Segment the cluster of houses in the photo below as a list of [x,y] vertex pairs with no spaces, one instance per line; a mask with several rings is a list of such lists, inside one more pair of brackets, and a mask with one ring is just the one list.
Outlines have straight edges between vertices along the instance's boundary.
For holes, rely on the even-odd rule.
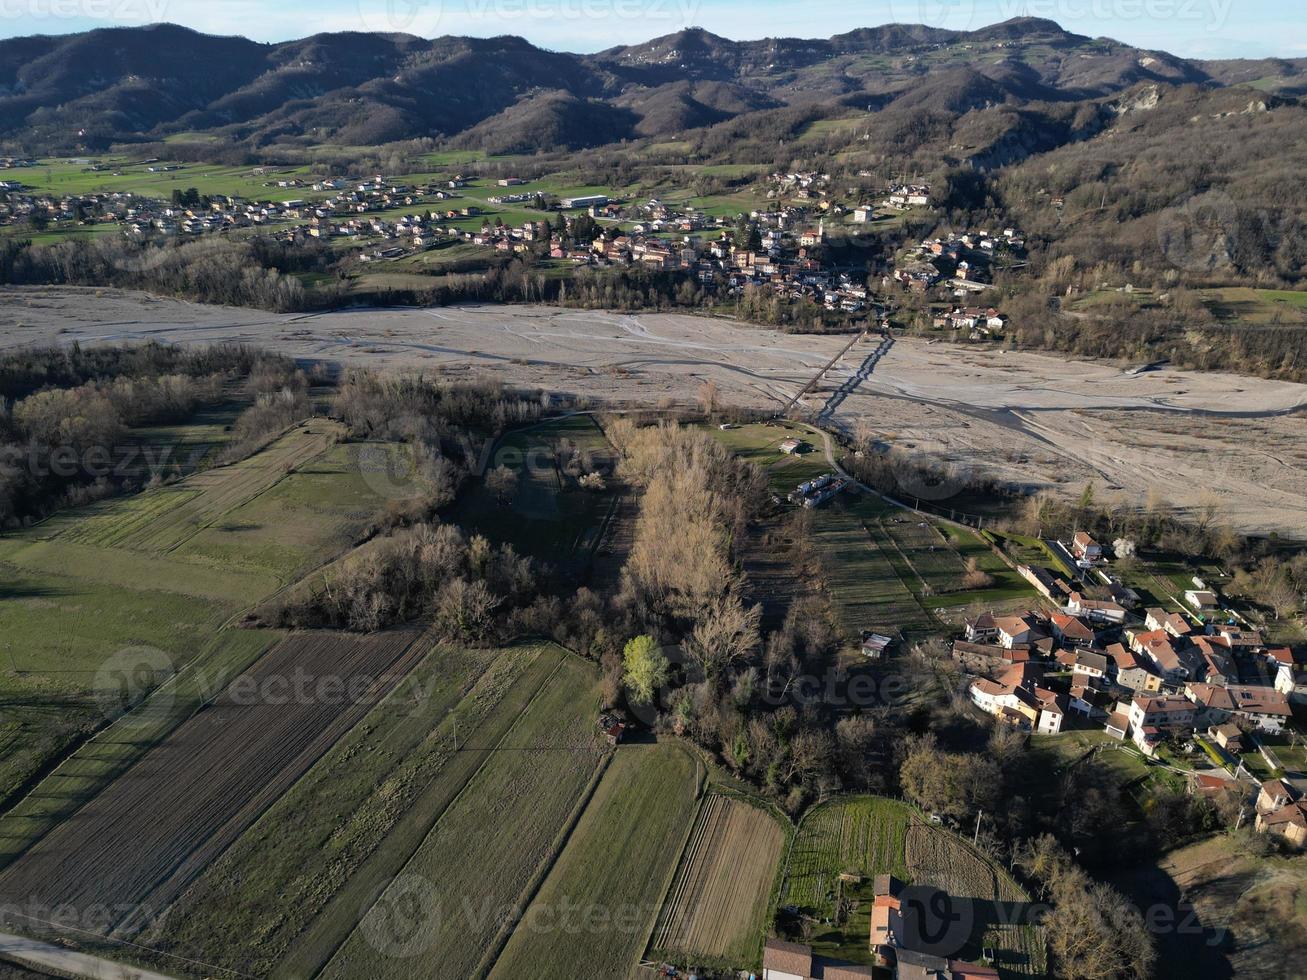
[[[283,237],[376,237],[402,239],[427,230],[427,221],[437,215],[391,221],[365,217],[370,213],[417,205],[425,198],[416,188],[377,177],[365,180],[325,179],[312,184],[314,191],[331,193],[326,199],[313,203],[297,199],[278,201],[253,201],[239,196],[215,195],[193,203],[180,204],[126,192],[103,192],[62,196],[24,192],[21,183],[7,180],[0,188],[8,199],[0,202],[0,225],[27,222],[35,212],[52,221],[81,224],[117,224],[127,236],[137,239],[200,235],[237,228],[265,227]],[[286,188],[303,186],[297,178],[276,182]],[[435,191],[437,199],[451,195]]]
[[873,899],[870,918],[869,949],[874,966],[848,963],[815,954],[809,945],[768,938],[764,947],[762,980],[863,980],[874,977],[889,977],[895,980],[998,980],[1000,974],[995,968],[942,955],[936,948],[940,943],[931,941],[938,924],[913,920],[924,913],[920,902],[908,902],[904,883],[892,875],[882,874],[873,878]]
[[[1093,597],[1047,568],[1025,565],[1018,570],[1048,600],[1052,608],[1003,614],[988,611],[965,621],[965,638],[954,643],[953,656],[973,677],[967,688],[972,704],[1001,721],[1036,734],[1057,734],[1072,717],[1100,727],[1113,738],[1130,742],[1151,758],[1167,740],[1186,740],[1206,731],[1222,750],[1242,732],[1278,734],[1293,722],[1293,704],[1307,704],[1307,656],[1286,647],[1274,647],[1223,608],[1216,592],[1198,585],[1184,593],[1183,609],[1139,608],[1137,595],[1106,573],[1098,571],[1106,584],[1095,589]],[[1083,531],[1074,537],[1070,549],[1078,564],[1099,569],[1104,549]],[[1307,827],[1293,809],[1287,819],[1291,837]]]
[[[913,292],[924,293],[939,286],[949,287],[954,297],[962,298],[991,289],[993,264],[1001,256],[1013,263],[1024,256],[1025,244],[1023,236],[1014,228],[1006,228],[1001,235],[993,235],[984,230],[928,239],[904,253],[884,280],[884,286],[897,285]],[[1002,330],[1005,321],[996,310],[957,308],[934,321],[936,327],[968,331],[973,339],[982,339]]]

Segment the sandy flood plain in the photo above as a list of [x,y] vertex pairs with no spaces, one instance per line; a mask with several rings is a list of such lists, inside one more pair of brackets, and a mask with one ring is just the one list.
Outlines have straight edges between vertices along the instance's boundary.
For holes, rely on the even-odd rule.
[[[1117,364],[1079,361],[1032,353],[1000,353],[900,339],[835,409],[831,422],[946,460],[960,471],[979,470],[1018,485],[1056,487],[1075,494],[1092,479],[1099,493],[1138,506],[1150,496],[1196,511],[1216,500],[1226,519],[1245,531],[1276,530],[1307,538],[1307,385],[1163,369],[1133,376]],[[538,307],[477,305],[449,308],[340,311],[306,316],[204,306],[115,290],[34,287],[0,290],[0,350],[42,344],[139,342],[150,339],[195,344],[234,340],[265,346],[302,359],[414,369],[582,394],[607,401],[646,405],[693,398],[706,380],[716,384],[724,400],[756,407],[781,407],[847,344],[847,338],[790,335],[725,319],[676,314],[626,314]],[[857,345],[803,402],[814,410],[851,378],[876,345]]]

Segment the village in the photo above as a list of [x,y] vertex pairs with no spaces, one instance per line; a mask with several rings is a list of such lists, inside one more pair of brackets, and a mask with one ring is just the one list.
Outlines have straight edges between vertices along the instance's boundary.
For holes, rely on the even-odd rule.
[[[1025,241],[1016,229],[966,231],[927,240],[903,250],[872,292],[865,263],[847,247],[893,216],[932,205],[931,189],[925,184],[892,184],[879,202],[858,204],[836,200],[828,189],[829,175],[808,172],[770,175],[766,206],[730,217],[658,197],[629,201],[603,194],[556,196],[528,189],[532,181],[511,177],[492,180],[456,172],[445,178],[420,181],[382,176],[267,179],[265,187],[282,193],[259,199],[176,188],[167,200],[125,190],[58,195],[36,192],[19,179],[0,181],[0,231],[101,233],[111,228],[136,243],[175,242],[212,234],[265,236],[279,242],[319,241],[370,266],[398,262],[461,243],[499,254],[570,267],[611,268],[634,267],[686,276],[706,293],[724,301],[750,290],[851,318],[883,317],[895,290],[922,293],[933,290],[956,301],[935,318],[933,325],[974,341],[1001,338],[1008,319],[995,307],[969,305],[993,284],[994,269],[1020,267]],[[146,173],[166,173],[180,167],[147,160]],[[36,167],[37,161],[12,160],[8,168]],[[88,173],[108,170],[103,165],[82,160]],[[494,187],[490,195],[469,192]],[[524,211],[540,214],[520,221]]]
[[[1038,565],[1021,565],[1018,570],[1045,600],[1045,609],[983,613],[965,620],[965,635],[953,643],[952,656],[972,677],[966,689],[973,706],[1006,724],[1040,737],[1075,728],[1096,728],[1158,763],[1185,773],[1195,794],[1233,793],[1246,803],[1255,828],[1300,847],[1307,842],[1307,773],[1279,777],[1286,770],[1264,739],[1292,732],[1293,706],[1307,704],[1307,659],[1289,647],[1270,645],[1233,610],[1209,583],[1196,579],[1166,607],[1141,606],[1139,595],[1112,572],[1112,551],[1081,530],[1068,542],[1054,545],[1069,558],[1073,576]],[[1250,752],[1263,758],[1265,778],[1258,778],[1243,759]]]

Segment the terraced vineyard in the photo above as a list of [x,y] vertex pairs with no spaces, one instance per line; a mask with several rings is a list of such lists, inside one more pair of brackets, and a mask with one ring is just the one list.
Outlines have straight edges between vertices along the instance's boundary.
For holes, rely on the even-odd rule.
[[771,898],[786,834],[778,819],[758,806],[716,793],[705,801],[661,912],[650,948],[656,957],[680,957],[756,967],[760,963],[762,942],[770,923]]

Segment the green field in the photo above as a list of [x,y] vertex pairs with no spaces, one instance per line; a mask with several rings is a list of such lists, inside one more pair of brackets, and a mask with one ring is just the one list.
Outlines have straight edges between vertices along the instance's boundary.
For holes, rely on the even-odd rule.
[[884,505],[872,498],[852,499],[838,498],[829,505],[814,512],[813,540],[823,557],[824,575],[841,632],[848,639],[858,638],[863,630],[909,635],[932,631],[935,621],[907,584],[912,575],[877,522],[884,511]]
[[930,824],[922,814],[906,804],[881,797],[855,797],[824,803],[805,815],[795,835],[787,862],[780,904],[793,907],[813,921],[812,945],[817,952],[857,962],[870,962],[868,938],[874,875],[891,874],[907,883],[935,887],[948,893],[971,926],[970,939],[957,951],[961,959],[976,960],[985,946],[996,949],[995,964],[1005,976],[1042,975],[1046,964],[1039,928],[1023,923],[1021,914],[1030,898],[1017,882],[1000,866],[949,831]]
[[[175,484],[61,513],[36,526],[0,536],[0,741],[0,801],[12,796],[66,752],[68,745],[107,722],[98,695],[130,684],[133,703],[202,656],[213,655],[217,672],[253,653],[242,640],[228,662],[225,648],[212,642],[215,631],[242,609],[348,547],[385,503],[366,483],[357,464],[357,445],[331,444],[339,430],[333,423],[318,422],[292,431],[247,461],[203,471]],[[66,782],[52,777],[40,794],[79,797],[86,788],[81,778]],[[98,738],[85,751],[102,751]],[[49,804],[56,810],[68,803],[65,799]]]
[[[596,732],[597,699],[594,667],[569,656],[477,772],[322,973],[325,980],[367,976],[395,978],[481,975],[493,959],[530,893],[549,868],[610,754]],[[415,916],[404,913],[416,890],[430,900]]]
[[565,655],[558,648],[526,646],[499,651],[474,651],[436,646],[386,701],[376,707],[185,892],[159,930],[165,950],[256,975],[313,975],[350,935],[362,911],[409,860],[446,808],[456,799],[554,673]]
[[649,939],[664,893],[669,885],[696,811],[700,766],[685,750],[673,744],[645,744],[620,747],[578,824],[490,973],[493,978],[585,976],[600,977],[627,976],[632,972]]

